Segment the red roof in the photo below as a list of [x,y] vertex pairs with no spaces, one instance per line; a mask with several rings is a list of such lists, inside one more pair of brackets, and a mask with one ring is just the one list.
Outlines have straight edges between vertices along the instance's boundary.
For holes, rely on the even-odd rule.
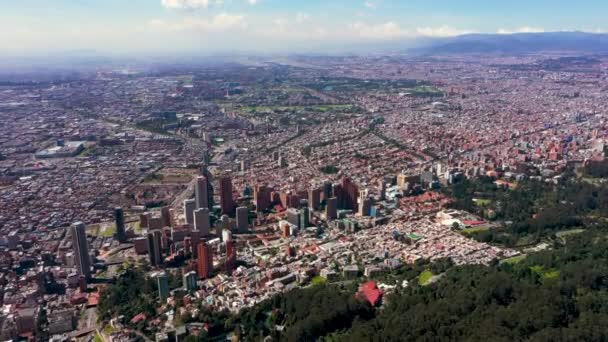
[[141,321],[146,319],[146,315],[144,313],[140,313],[132,318],[130,322],[133,324],[135,324]]
[[463,223],[466,225],[474,226],[479,225],[481,225],[485,223],[484,221],[475,221],[463,220]]
[[358,297],[367,301],[373,306],[376,306],[379,302],[383,294],[377,287],[376,283],[373,281],[369,281],[360,285],[359,292],[357,293]]

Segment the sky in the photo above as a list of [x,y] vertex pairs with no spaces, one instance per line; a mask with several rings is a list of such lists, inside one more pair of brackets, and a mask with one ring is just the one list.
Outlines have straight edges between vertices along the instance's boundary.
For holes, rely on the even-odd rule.
[[0,0],[0,53],[17,54],[88,50],[115,54],[161,54],[241,52],[318,52],[343,49],[357,45],[390,43],[395,41],[410,42],[429,37],[446,37],[469,33],[500,33],[564,31],[608,32],[608,1],[603,0],[321,0],[23,0]]

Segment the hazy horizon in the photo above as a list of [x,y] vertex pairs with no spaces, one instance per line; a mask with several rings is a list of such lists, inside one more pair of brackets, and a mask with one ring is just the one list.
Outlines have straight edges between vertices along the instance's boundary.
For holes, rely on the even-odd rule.
[[2,41],[3,55],[12,56],[55,54],[72,51],[93,51],[101,55],[174,55],[232,53],[329,53],[346,52],[398,42],[414,45],[426,39],[448,37],[471,33],[495,33],[504,34],[524,32],[576,31],[604,33],[608,28],[600,14],[608,11],[608,3],[592,0],[556,4],[547,0],[531,2],[519,0],[503,3],[469,0],[455,2],[447,0],[425,1],[370,0],[302,1],[258,0],[135,0],[131,1],[107,0],[61,0],[44,2],[33,0],[23,0],[3,4],[0,16],[0,28],[4,33]]

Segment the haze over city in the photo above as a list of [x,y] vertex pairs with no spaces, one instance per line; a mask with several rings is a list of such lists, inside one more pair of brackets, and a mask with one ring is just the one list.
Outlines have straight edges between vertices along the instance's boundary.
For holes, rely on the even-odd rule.
[[509,1],[451,0],[413,1],[381,0],[359,1],[344,0],[334,1],[313,0],[307,1],[263,0],[106,0],[63,0],[51,1],[24,0],[3,2],[0,17],[0,29],[4,33],[1,41],[3,51],[14,54],[62,53],[87,49],[103,54],[144,56],[148,54],[161,54],[174,56],[185,53],[210,54],[221,52],[291,53],[358,52],[374,52],[367,44],[382,42],[385,49],[399,50],[416,44],[417,39],[448,37],[471,33],[501,33],[579,31],[599,33],[607,31],[604,13],[608,12],[608,4],[602,0],[563,1],[557,6],[551,0],[529,1],[521,0]]

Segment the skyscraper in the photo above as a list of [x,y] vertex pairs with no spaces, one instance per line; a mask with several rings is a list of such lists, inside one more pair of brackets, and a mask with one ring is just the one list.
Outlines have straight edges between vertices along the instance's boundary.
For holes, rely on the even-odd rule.
[[187,224],[194,224],[194,211],[196,206],[196,202],[195,199],[185,199],[183,203],[184,212],[185,220]]
[[289,208],[287,211],[287,221],[293,225],[298,226],[296,227],[300,228],[300,211],[297,209],[293,208]]
[[220,178],[220,198],[221,214],[232,215],[234,210],[234,204],[232,196],[233,189],[232,188],[232,181],[230,177],[227,176]]
[[303,230],[307,228],[308,228],[310,219],[310,210],[308,207],[304,207],[300,209],[300,222],[299,227]]
[[358,202],[358,187],[347,177],[343,177],[341,183],[343,196],[343,200],[342,207],[346,209],[356,210]]
[[234,244],[234,240],[230,239],[225,242],[226,248],[226,256],[225,267],[227,271],[231,271],[235,267],[236,263],[236,250]]
[[308,190],[308,204],[310,209],[312,210],[316,210],[319,208],[321,200],[321,196],[322,190],[317,188],[313,189]]
[[207,279],[211,274],[213,270],[213,258],[211,249],[206,242],[201,242],[198,246],[198,274],[200,279]]
[[120,207],[116,207],[114,211],[115,223],[116,226],[115,237],[119,242],[124,243],[126,240],[126,236],[124,218],[124,213],[122,208]]
[[381,200],[385,200],[386,198],[386,193],[387,187],[386,183],[384,179],[381,179],[379,182],[379,199]]
[[194,292],[196,290],[197,286],[197,275],[195,271],[191,271],[189,272],[184,274],[183,277],[183,286],[186,291],[190,293]]
[[248,216],[248,208],[246,207],[238,207],[236,210],[236,221],[237,231],[240,233],[247,232],[249,227]]
[[161,208],[161,219],[163,227],[171,227],[173,226],[171,209],[169,206],[165,206]]
[[209,209],[209,204],[208,187],[207,182],[208,182],[207,178],[203,176],[200,176],[196,178],[195,194],[196,206],[197,209],[205,208]]
[[159,230],[156,230],[149,232],[147,236],[148,240],[148,249],[150,265],[155,266],[162,264],[162,232]]
[[72,224],[72,232],[71,230],[74,252],[76,265],[78,269],[79,274],[83,275],[86,279],[90,279],[91,275],[91,262],[90,258],[87,238],[86,233],[86,228],[83,222],[76,222]]
[[194,211],[194,228],[199,231],[204,236],[208,236],[210,233],[210,225],[209,208],[201,208]]
[[254,203],[258,212],[263,211],[269,208],[272,203],[272,189],[268,188],[265,186],[256,185],[254,188]]
[[329,220],[333,220],[337,218],[337,210],[338,200],[336,197],[332,197],[327,200],[326,209],[326,219]]
[[167,274],[164,272],[159,272],[154,274],[154,276],[156,279],[159,294],[159,298],[161,302],[164,302],[169,297],[170,293],[169,287],[168,278]]
[[326,203],[329,198],[333,197],[333,185],[331,181],[325,181],[323,185],[323,199]]
[[198,246],[200,242],[201,234],[202,233],[198,230],[194,230],[190,232],[191,241],[193,257],[196,258],[198,254]]

